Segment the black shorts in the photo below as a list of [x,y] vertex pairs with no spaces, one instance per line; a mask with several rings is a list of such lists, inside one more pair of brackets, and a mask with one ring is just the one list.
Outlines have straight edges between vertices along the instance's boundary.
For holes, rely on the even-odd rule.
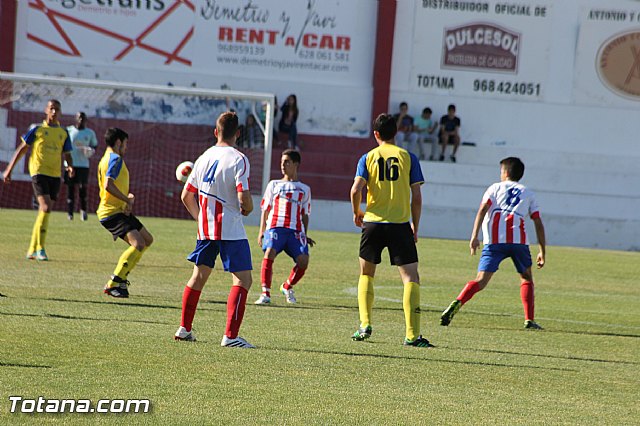
[[376,264],[381,263],[381,255],[382,251],[386,246],[388,249],[391,264],[400,266],[413,263],[418,262],[417,250],[410,223],[399,224],[391,223],[369,223],[365,222],[361,236],[360,251],[359,256],[366,261]]
[[59,177],[53,177],[45,175],[35,175],[31,178],[35,197],[40,196],[49,195],[52,200],[56,200],[59,192],[61,183]]
[[73,178],[69,178],[67,171],[65,169],[64,178],[64,183],[67,185],[71,184],[78,185],[85,185],[88,183],[89,173],[89,168],[82,167],[74,168],[75,174]]
[[135,230],[140,231],[144,227],[140,221],[132,214],[126,215],[123,213],[119,213],[99,221],[113,236],[113,239],[122,238],[122,239],[131,231]]

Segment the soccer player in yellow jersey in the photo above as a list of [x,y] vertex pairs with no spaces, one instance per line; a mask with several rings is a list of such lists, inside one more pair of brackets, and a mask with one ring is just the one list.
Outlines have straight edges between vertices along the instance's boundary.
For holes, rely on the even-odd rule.
[[66,129],[60,126],[58,119],[61,113],[61,103],[56,99],[49,100],[45,109],[45,119],[42,124],[31,127],[27,133],[21,137],[22,141],[17,148],[12,158],[4,172],[3,178],[6,183],[10,182],[12,172],[16,164],[27,152],[31,148],[28,164],[34,192],[38,202],[39,210],[32,232],[31,242],[27,253],[26,258],[47,261],[48,257],[45,250],[45,243],[51,209],[60,189],[60,179],[62,162],[61,157],[63,153],[67,162],[66,170],[69,176],[73,177],[75,173],[70,153],[73,149]]
[[127,276],[136,265],[144,252],[153,243],[153,237],[132,213],[135,196],[129,192],[129,171],[123,159],[128,143],[128,134],[119,128],[109,128],[105,134],[106,151],[98,166],[98,180],[100,192],[100,202],[97,212],[98,219],[103,226],[112,233],[114,241],[119,237],[130,245],[121,255],[113,274],[104,289],[104,293],[114,297],[123,298],[129,297]]
[[[390,115],[380,114],[373,123],[374,136],[379,146],[362,156],[358,163],[356,175],[350,193],[354,224],[362,229],[360,248],[360,276],[358,284],[358,302],[360,318],[360,326],[351,338],[356,341],[363,341],[372,335],[371,319],[374,296],[373,283],[377,264],[381,263],[381,254],[384,247],[388,248],[391,264],[397,265],[404,286],[403,305],[406,327],[404,346],[432,347],[429,341],[420,334],[420,284],[418,270],[418,258],[416,246],[422,205],[421,186],[424,180],[417,156],[395,145],[395,136],[397,132],[396,120]],[[367,188],[367,201],[366,214],[361,209],[362,189]]]

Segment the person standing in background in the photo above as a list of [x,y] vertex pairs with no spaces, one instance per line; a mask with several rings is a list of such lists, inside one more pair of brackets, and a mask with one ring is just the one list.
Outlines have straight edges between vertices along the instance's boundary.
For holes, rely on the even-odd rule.
[[279,131],[288,134],[289,148],[297,150],[297,126],[296,124],[299,111],[298,109],[297,98],[295,94],[290,94],[281,108],[282,115],[279,124]]
[[32,260],[47,261],[48,257],[45,250],[45,243],[51,209],[60,189],[60,172],[62,164],[61,154],[64,154],[66,161],[66,171],[72,178],[75,172],[71,155],[72,145],[67,130],[60,126],[59,119],[61,112],[61,102],[55,99],[49,100],[45,109],[45,119],[42,124],[32,126],[26,134],[22,136],[22,142],[17,148],[3,175],[4,183],[10,182],[13,169],[17,163],[31,147],[29,158],[29,172],[31,176],[33,189],[38,203],[39,212],[33,227],[31,241],[26,258]]
[[83,111],[76,114],[76,125],[68,126],[67,130],[74,149],[71,153],[75,171],[75,175],[72,179],[65,170],[64,180],[67,187],[67,211],[69,220],[73,220],[75,208],[75,187],[78,186],[78,193],[80,204],[81,221],[87,221],[87,189],[90,163],[89,158],[93,155],[98,144],[95,132],[91,129],[86,127],[87,117]]

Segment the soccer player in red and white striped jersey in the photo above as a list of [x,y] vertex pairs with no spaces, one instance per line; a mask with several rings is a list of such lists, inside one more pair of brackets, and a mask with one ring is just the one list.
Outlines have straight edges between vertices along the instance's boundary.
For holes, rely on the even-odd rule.
[[509,157],[501,160],[501,181],[492,185],[486,190],[476,216],[470,242],[470,251],[473,256],[479,246],[478,234],[482,225],[484,245],[478,267],[478,272],[475,280],[469,281],[458,296],[442,314],[440,324],[447,327],[459,309],[479,291],[485,288],[492,276],[498,269],[500,263],[507,257],[511,258],[521,278],[521,299],[523,304],[525,319],[525,328],[534,329],[542,329],[534,320],[534,285],[532,275],[532,262],[525,227],[525,217],[530,217],[534,224],[539,247],[539,252],[536,258],[537,267],[542,268],[545,263],[545,253],[546,247],[545,232],[534,193],[519,182],[524,173],[525,166],[519,158]]
[[175,334],[175,340],[195,341],[192,325],[200,294],[212,271],[217,257],[219,256],[225,270],[233,275],[233,282],[227,302],[227,323],[221,346],[229,347],[254,348],[251,344],[238,335],[245,311],[247,295],[252,283],[251,271],[252,267],[250,250],[242,219],[253,210],[253,204],[249,189],[249,177],[250,167],[246,156],[236,149],[235,142],[239,135],[237,114],[226,111],[217,118],[215,133],[217,143],[202,154],[197,160],[182,192],[181,198],[187,210],[198,223],[196,248],[187,258],[194,263],[193,273],[183,292],[181,325]]
[[311,194],[310,187],[298,180],[298,170],[301,160],[300,152],[290,149],[283,151],[281,159],[281,171],[283,175],[282,179],[269,181],[260,205],[262,210],[258,242],[265,253],[262,264],[261,271],[262,294],[254,304],[269,304],[271,300],[270,294],[273,270],[273,263],[276,257],[281,251],[285,251],[295,262],[288,279],[283,283],[280,289],[285,296],[288,303],[296,303],[293,286],[297,284],[306,272],[309,260],[308,248],[316,243],[305,235],[308,229],[311,200]]

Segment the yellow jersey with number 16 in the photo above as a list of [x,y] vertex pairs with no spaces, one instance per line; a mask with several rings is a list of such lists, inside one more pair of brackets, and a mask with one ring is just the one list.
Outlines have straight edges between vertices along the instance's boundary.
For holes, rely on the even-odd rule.
[[411,215],[411,186],[415,184],[423,184],[424,180],[419,161],[415,155],[393,144],[384,143],[360,157],[357,168],[356,178],[364,179],[367,183],[367,204],[364,221],[376,223],[406,223],[410,221]]

